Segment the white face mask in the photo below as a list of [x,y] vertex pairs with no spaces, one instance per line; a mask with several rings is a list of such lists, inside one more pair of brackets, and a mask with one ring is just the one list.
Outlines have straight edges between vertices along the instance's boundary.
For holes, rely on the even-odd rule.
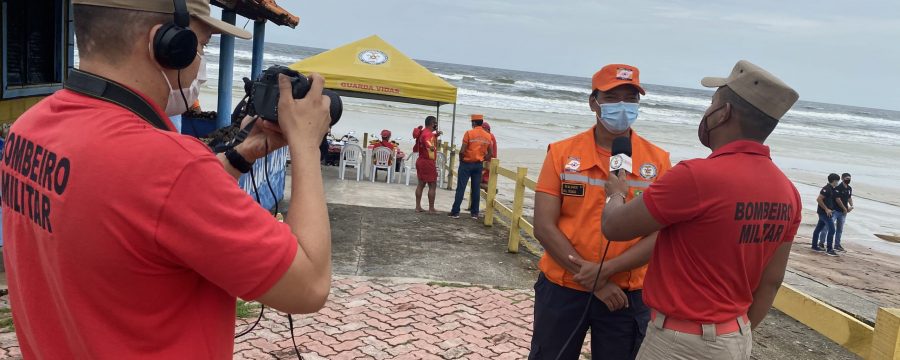
[[189,87],[190,88],[173,89],[171,83],[166,75],[164,71],[160,70],[165,79],[169,87],[170,91],[165,109],[165,114],[168,116],[180,115],[188,110],[189,106],[193,104],[199,97],[199,86],[198,79],[194,79]]
[[[195,77],[188,89],[173,89],[171,83],[164,71],[161,68],[160,71],[169,87],[170,91],[164,111],[167,116],[180,115],[187,111],[190,106],[199,98],[199,81]],[[198,77],[202,74],[205,82],[206,75],[205,72],[205,62],[202,55],[198,54],[201,59],[201,68]],[[152,41],[148,45],[149,53],[153,55]]]

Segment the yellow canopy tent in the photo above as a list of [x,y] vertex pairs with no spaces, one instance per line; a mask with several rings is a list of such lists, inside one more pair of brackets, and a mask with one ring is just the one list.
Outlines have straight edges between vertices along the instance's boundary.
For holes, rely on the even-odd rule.
[[296,62],[288,67],[305,74],[316,72],[326,77],[325,87],[338,92],[341,96],[409,103],[436,107],[438,119],[441,105],[453,104],[453,130],[455,130],[455,121],[457,88],[442,79],[392,46],[376,35],[368,37]]

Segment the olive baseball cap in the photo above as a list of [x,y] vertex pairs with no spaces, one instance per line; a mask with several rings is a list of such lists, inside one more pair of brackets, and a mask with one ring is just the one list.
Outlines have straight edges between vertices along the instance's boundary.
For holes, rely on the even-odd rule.
[[[205,23],[214,29],[213,33],[218,33],[227,34],[244,39],[249,39],[253,36],[248,32],[242,29],[218,19],[213,18],[210,14],[210,0],[185,0],[186,5],[188,12],[192,17]],[[72,0],[73,4],[89,5],[114,8],[171,14],[174,14],[174,3],[170,0]]]
[[764,113],[779,121],[800,97],[797,92],[777,77],[758,66],[746,60],[740,60],[736,64],[728,78],[716,77],[706,77],[701,80],[701,84],[706,87],[715,88],[727,86],[742,98]]

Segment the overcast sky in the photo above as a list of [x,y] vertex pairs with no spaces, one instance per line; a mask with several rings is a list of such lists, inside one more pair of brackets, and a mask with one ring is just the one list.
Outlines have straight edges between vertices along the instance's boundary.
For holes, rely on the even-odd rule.
[[268,25],[266,41],[323,48],[332,48],[376,33],[412,58],[454,63],[588,77],[604,64],[622,62],[640,67],[643,83],[697,88],[701,77],[727,75],[737,60],[747,59],[771,71],[797,90],[803,100],[900,110],[900,0],[875,1],[775,0],[740,1],[728,0],[702,1],[662,0],[647,1],[529,0],[388,0],[376,1],[278,0],[279,4],[302,19],[297,29]]

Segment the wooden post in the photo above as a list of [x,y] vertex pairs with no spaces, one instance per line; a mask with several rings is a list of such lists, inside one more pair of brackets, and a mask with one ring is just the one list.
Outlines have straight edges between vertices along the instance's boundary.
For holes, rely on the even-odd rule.
[[[448,166],[450,160],[449,155],[449,144],[443,141],[442,146],[439,150],[444,156],[444,162],[438,165],[438,172],[439,170],[441,175],[440,178],[446,181],[446,170]],[[436,186],[441,187],[440,183]]]
[[456,148],[453,144],[450,149],[448,161],[449,163],[449,167],[447,170],[447,177],[446,175],[447,183],[447,190],[453,190],[453,169],[457,168],[456,163]]
[[877,315],[869,359],[874,360],[893,360],[900,359],[900,309],[895,309],[879,308]]
[[370,174],[372,171],[372,166],[373,164],[370,157],[367,160],[366,151],[368,146],[368,142],[369,134],[365,131],[363,137],[363,142],[360,144],[362,151],[363,164],[361,165],[362,167],[363,178],[369,177],[374,179],[374,174]]
[[499,159],[494,158],[490,160],[489,169],[489,177],[487,189],[486,206],[484,222],[485,226],[493,226],[494,208],[494,202],[496,198],[496,191],[498,176],[497,171],[499,167]]
[[510,231],[508,243],[508,251],[512,253],[517,253],[521,237],[519,233],[519,222],[523,213],[523,209],[525,185],[524,181],[527,175],[527,167],[518,167],[517,172],[515,194],[513,207],[513,211],[510,223]]

